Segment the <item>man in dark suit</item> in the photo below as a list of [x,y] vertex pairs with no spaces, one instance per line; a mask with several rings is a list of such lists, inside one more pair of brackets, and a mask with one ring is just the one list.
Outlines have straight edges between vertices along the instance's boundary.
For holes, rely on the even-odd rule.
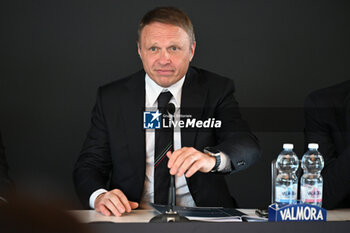
[[[238,104],[234,97],[234,86],[233,81],[207,71],[189,66],[194,54],[196,44],[192,24],[185,13],[175,8],[165,7],[154,9],[145,15],[139,24],[138,52],[143,64],[144,69],[125,78],[99,88],[96,104],[92,114],[92,124],[74,171],[74,179],[77,192],[84,205],[89,206],[106,215],[114,214],[118,216],[148,202],[166,204],[169,173],[176,176],[176,205],[191,206],[213,206],[236,207],[235,201],[230,195],[223,174],[229,174],[245,169],[255,162],[261,156],[257,138],[251,133],[249,127],[242,119],[238,109]],[[162,111],[170,104],[175,105],[174,122],[183,122],[175,125],[168,144],[163,149],[160,145],[169,136],[163,123],[161,129],[144,129],[143,120],[144,110],[154,110],[152,121],[162,114],[164,118],[171,117]],[[173,154],[169,148],[174,148]]]
[[325,164],[322,174],[324,182],[323,187],[323,207],[328,209],[339,208],[350,208],[350,117],[350,82],[349,80],[339,84],[312,92],[307,98],[305,102],[305,117],[306,121],[305,130],[305,143],[319,143],[319,150],[322,154],[324,158]]
[[9,193],[12,188],[12,182],[8,175],[8,167],[5,155],[5,150],[3,144],[1,133],[0,131],[0,206],[5,203],[7,202],[8,196]]

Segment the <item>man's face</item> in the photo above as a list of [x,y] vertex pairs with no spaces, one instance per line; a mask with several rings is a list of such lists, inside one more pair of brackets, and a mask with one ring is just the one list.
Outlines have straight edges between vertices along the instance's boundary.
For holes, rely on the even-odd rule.
[[193,57],[195,49],[195,41],[191,46],[189,35],[180,27],[174,25],[155,22],[153,22],[142,29],[138,46],[138,52],[142,61],[145,72],[149,75],[152,80],[162,87],[168,87],[180,80],[187,72],[189,64]]

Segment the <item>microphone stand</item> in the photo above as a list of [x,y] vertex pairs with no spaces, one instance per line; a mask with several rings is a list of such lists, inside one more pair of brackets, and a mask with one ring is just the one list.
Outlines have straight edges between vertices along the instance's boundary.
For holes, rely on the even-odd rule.
[[[179,215],[174,209],[176,196],[175,191],[175,177],[176,176],[172,175],[170,177],[170,181],[168,199],[168,207],[167,209],[164,213],[157,215],[150,220],[150,222],[158,222],[162,223],[175,222],[189,222],[190,220],[184,216]],[[175,107],[173,103],[169,103],[167,107],[167,110],[169,114],[174,115],[175,111]]]
[[170,185],[169,190],[168,208],[164,213],[157,215],[150,220],[150,222],[166,223],[173,222],[189,222],[190,220],[184,216],[179,215],[175,210],[174,212],[175,194],[175,184],[174,179],[175,179],[174,175],[171,175]]

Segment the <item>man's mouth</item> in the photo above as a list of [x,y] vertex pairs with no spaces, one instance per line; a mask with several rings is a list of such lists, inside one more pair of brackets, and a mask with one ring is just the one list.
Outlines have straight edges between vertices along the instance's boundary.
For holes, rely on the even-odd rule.
[[155,70],[158,74],[163,75],[168,75],[173,74],[174,70],[170,69],[157,69]]

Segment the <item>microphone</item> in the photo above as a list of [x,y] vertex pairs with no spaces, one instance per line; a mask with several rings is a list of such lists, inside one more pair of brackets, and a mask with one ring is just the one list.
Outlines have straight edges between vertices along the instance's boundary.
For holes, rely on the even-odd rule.
[[[150,222],[189,222],[190,220],[185,217],[178,214],[174,209],[176,197],[175,190],[175,177],[176,176],[172,175],[170,177],[170,181],[168,199],[168,208],[164,213],[157,215],[150,220]],[[174,116],[172,117],[174,120],[175,107],[176,106],[172,103],[168,103],[167,108],[167,110],[168,114]],[[172,153],[173,151],[174,145],[173,136],[172,138],[172,143],[173,147],[172,148]],[[173,135],[173,131],[172,129],[172,133]]]
[[[168,199],[168,212],[174,212],[174,208],[176,199],[176,195],[175,180],[175,176],[173,175],[170,176],[170,181]],[[167,107],[167,111],[169,115],[172,115],[172,119],[174,120],[175,106],[173,103],[168,103]],[[173,136],[172,138],[172,143],[173,147],[172,148],[172,153],[174,150],[174,145]],[[172,132],[173,134],[173,129]]]
[[172,103],[168,103],[167,107],[167,111],[170,115],[174,115],[175,111],[175,105]]

